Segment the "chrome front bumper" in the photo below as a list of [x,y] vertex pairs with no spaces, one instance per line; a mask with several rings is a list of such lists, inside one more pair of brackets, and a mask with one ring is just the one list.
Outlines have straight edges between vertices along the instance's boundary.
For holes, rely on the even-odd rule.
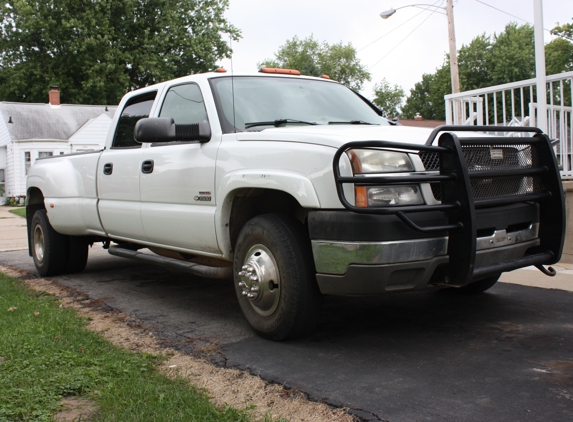
[[[433,238],[397,241],[369,242],[360,242],[312,240],[312,246],[316,270],[320,274],[344,274],[350,265],[368,265],[401,264],[409,262],[423,261],[446,256],[448,248],[448,237]],[[511,232],[504,230],[498,230],[487,236],[476,238],[476,250],[480,252],[513,245],[517,245],[537,239],[539,234],[539,223],[535,223],[524,229]]]

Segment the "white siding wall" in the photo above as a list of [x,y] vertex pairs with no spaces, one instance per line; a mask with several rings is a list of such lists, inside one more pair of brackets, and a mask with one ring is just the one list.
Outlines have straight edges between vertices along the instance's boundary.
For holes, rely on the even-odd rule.
[[7,168],[7,147],[5,146],[0,146],[0,173],[4,172],[4,183],[0,178],[0,205],[2,205],[4,201],[5,195],[4,190],[5,192],[5,180],[7,171],[6,166]]
[[102,149],[105,145],[106,138],[111,122],[111,118],[105,114],[101,114],[100,116],[90,120],[70,138],[71,151],[75,152],[83,150],[95,150]]
[[[3,116],[0,112],[0,169],[4,169],[4,174],[5,180],[8,176],[7,161],[7,147],[10,142],[10,136],[7,127],[7,123],[8,117]],[[6,194],[6,183],[4,187],[5,194],[3,196],[0,192],[0,205],[3,205]]]
[[[51,152],[55,155],[74,152],[81,150],[98,150],[104,147],[111,119],[108,115],[103,113],[97,117],[90,120],[67,140],[12,140],[6,123],[8,118],[0,113],[0,150],[5,149],[5,197],[12,197],[26,194],[26,179],[24,157],[26,151],[30,152],[32,165],[38,157],[39,152]],[[0,169],[3,163],[0,156]]]
[[11,143],[7,145],[7,164],[5,178],[6,176],[5,193],[6,197],[14,196],[15,188],[14,165],[13,144]]

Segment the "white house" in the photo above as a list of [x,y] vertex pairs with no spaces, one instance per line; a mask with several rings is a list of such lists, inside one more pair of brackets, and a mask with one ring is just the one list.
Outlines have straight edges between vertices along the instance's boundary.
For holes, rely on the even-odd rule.
[[6,197],[15,197],[26,194],[26,175],[30,166],[40,157],[84,151],[95,150],[103,148],[110,123],[117,106],[72,105],[60,104],[58,87],[53,87],[50,93],[50,103],[42,104],[7,102],[0,102],[0,204],[3,204]]

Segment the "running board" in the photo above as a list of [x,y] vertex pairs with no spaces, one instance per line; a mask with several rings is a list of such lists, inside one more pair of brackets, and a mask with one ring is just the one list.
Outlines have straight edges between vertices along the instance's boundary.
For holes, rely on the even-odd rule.
[[214,279],[227,279],[232,277],[233,273],[232,267],[213,267],[185,261],[167,257],[145,254],[132,250],[114,246],[109,248],[108,251],[111,255],[135,260],[161,266],[175,270],[187,272],[197,276]]

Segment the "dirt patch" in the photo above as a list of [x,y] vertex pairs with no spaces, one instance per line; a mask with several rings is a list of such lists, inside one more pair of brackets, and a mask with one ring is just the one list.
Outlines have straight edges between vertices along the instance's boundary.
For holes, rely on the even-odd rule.
[[[60,299],[62,306],[75,308],[81,316],[90,317],[88,328],[97,332],[113,344],[134,351],[148,353],[159,353],[171,357],[159,367],[165,374],[182,376],[195,386],[206,389],[214,402],[221,405],[228,404],[238,408],[255,406],[249,411],[255,419],[263,419],[266,413],[274,418],[285,418],[293,421],[316,422],[351,422],[356,420],[343,409],[334,409],[323,403],[308,401],[303,393],[274,384],[268,383],[258,377],[242,371],[218,367],[207,360],[188,355],[164,346],[149,330],[133,321],[121,312],[102,308],[102,301],[91,301],[82,293],[60,285],[55,280],[41,278],[31,273],[10,267],[0,266],[0,271],[9,276],[22,279],[33,289],[55,295]],[[76,419],[56,419],[60,421],[77,420],[78,414]]]
[[62,407],[61,411],[54,415],[53,420],[56,422],[66,422],[85,421],[89,421],[91,417],[97,413],[97,409],[96,405],[93,401],[74,397],[62,398],[61,403]]

